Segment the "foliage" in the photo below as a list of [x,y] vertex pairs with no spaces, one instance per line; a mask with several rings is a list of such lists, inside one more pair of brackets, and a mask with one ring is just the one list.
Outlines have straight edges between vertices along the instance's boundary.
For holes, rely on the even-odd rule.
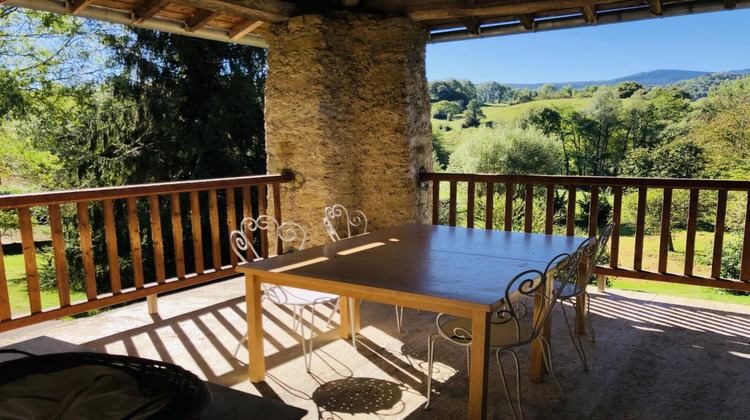
[[620,99],[630,98],[635,92],[644,88],[641,84],[631,81],[620,82],[616,87]]
[[484,103],[492,103],[507,102],[512,99],[512,88],[506,85],[502,85],[494,81],[480,84],[476,86],[478,98]]
[[428,86],[431,101],[449,101],[458,103],[462,107],[466,105],[471,99],[477,99],[477,89],[471,81],[465,80],[460,81],[455,79],[449,79],[447,80],[430,82]]
[[682,89],[689,93],[691,97],[695,100],[708,96],[710,91],[719,87],[725,83],[744,77],[741,75],[726,73],[714,73],[710,74],[702,75],[696,78],[679,81],[672,84],[669,86]]
[[660,146],[653,150],[642,148],[631,149],[627,154],[622,166],[622,174],[626,176],[643,177],[690,178],[702,178],[706,167],[707,161],[704,148],[688,139],[681,139]]
[[450,172],[481,173],[518,174],[556,174],[560,172],[560,164],[559,147],[554,140],[543,134],[540,130],[501,126],[497,128],[481,128],[474,130],[466,140],[458,146],[451,156]]
[[466,108],[464,122],[462,127],[478,127],[480,123],[481,118],[486,118],[481,108],[481,104],[475,99],[471,99]]
[[460,106],[454,102],[443,100],[433,104],[431,110],[432,118],[439,119],[443,119],[452,120],[454,116],[459,115],[462,111]]

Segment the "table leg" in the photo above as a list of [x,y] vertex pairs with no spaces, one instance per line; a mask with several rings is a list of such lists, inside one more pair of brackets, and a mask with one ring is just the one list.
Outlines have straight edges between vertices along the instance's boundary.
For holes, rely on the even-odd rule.
[[[540,339],[535,339],[531,346],[530,363],[530,380],[533,382],[542,382],[547,371],[543,358],[543,346]],[[535,325],[539,316],[544,312],[545,308],[553,303],[553,297],[554,279],[552,274],[550,273],[547,278],[544,289],[537,292],[534,298],[533,321]],[[541,331],[541,335],[551,343],[551,315],[547,319]]]
[[482,419],[486,418],[486,409],[487,405],[486,396],[488,377],[487,373],[488,367],[489,348],[488,348],[490,333],[490,313],[486,312],[475,312],[472,317],[472,338],[469,383],[469,419]]
[[340,326],[341,330],[341,339],[352,339],[352,343],[356,348],[356,342],[355,338],[360,328],[360,320],[359,316],[360,312],[359,307],[360,299],[352,298],[341,296],[340,299],[340,318],[341,322]]
[[264,341],[262,323],[262,311],[261,298],[262,294],[260,286],[261,283],[258,277],[250,274],[245,274],[246,292],[247,316],[248,334],[247,345],[249,357],[249,362],[248,366],[250,381],[254,383],[263,382],[265,378],[265,363],[263,347]]

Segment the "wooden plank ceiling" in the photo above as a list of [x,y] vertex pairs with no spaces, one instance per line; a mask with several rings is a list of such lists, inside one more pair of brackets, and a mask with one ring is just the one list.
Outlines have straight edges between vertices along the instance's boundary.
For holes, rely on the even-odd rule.
[[750,0],[0,0],[9,5],[43,9],[37,5],[48,3],[59,3],[67,14],[87,16],[87,12],[97,11],[96,19],[107,20],[105,11],[116,12],[123,16],[128,13],[132,25],[157,28],[156,22],[179,23],[187,36],[208,30],[224,32],[227,41],[238,41],[248,37],[262,41],[271,24],[285,21],[295,16],[306,14],[327,14],[341,10],[407,16],[425,26],[430,32],[432,42],[588,25],[721,10],[750,7]]

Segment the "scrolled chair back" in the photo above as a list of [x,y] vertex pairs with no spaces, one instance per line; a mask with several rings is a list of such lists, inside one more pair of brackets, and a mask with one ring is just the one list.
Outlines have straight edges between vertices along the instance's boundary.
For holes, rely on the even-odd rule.
[[[610,223],[600,232],[595,245],[592,250],[591,245],[586,245],[589,247],[584,249],[583,246],[587,244],[585,242],[582,246],[583,254],[583,258],[587,263],[587,269],[585,278],[587,283],[592,279],[594,270],[604,254],[608,243],[614,228],[614,224]],[[589,238],[590,240],[594,238]]]
[[354,210],[350,213],[343,205],[337,204],[332,205],[324,208],[324,216],[323,221],[326,232],[333,241],[340,241],[342,238],[338,230],[344,231],[342,227],[346,226],[346,234],[345,238],[353,237],[352,230],[359,231],[355,234],[362,234],[367,233],[368,225],[368,220],[364,212],[358,210]]
[[549,287],[553,287],[551,296],[545,293],[541,294],[544,304],[539,314],[535,318],[533,326],[532,340],[538,336],[550,315],[554,305],[558,300],[565,287],[576,278],[580,261],[582,257],[582,246],[588,242],[588,239],[572,254],[563,253],[556,256],[550,260],[545,269],[543,276],[544,280],[537,290],[546,286],[548,281],[554,283]]
[[246,217],[241,221],[239,230],[235,230],[230,233],[230,243],[235,254],[244,262],[248,262],[246,255],[249,255],[248,251],[251,251],[254,260],[263,258],[250,240],[251,232],[259,232],[266,231],[271,233],[272,237],[276,237],[280,239],[282,243],[283,249],[278,250],[277,254],[286,252],[293,249],[300,250],[304,248],[307,240],[307,234],[303,227],[297,223],[291,222],[285,222],[281,224],[273,217],[269,215],[261,215],[256,218]]

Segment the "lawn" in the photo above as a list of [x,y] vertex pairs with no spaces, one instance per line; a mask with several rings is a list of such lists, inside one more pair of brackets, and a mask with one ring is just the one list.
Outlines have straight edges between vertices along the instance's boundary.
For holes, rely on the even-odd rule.
[[[26,281],[24,260],[22,254],[16,254],[14,255],[5,255],[4,259],[7,279],[11,310],[14,315],[22,314],[30,312]],[[57,291],[41,291],[42,308],[59,307],[59,299]],[[86,299],[86,294],[82,292],[77,292],[73,291],[71,294],[71,302],[74,302]],[[41,258],[38,254],[38,258],[37,265],[41,264]]]

